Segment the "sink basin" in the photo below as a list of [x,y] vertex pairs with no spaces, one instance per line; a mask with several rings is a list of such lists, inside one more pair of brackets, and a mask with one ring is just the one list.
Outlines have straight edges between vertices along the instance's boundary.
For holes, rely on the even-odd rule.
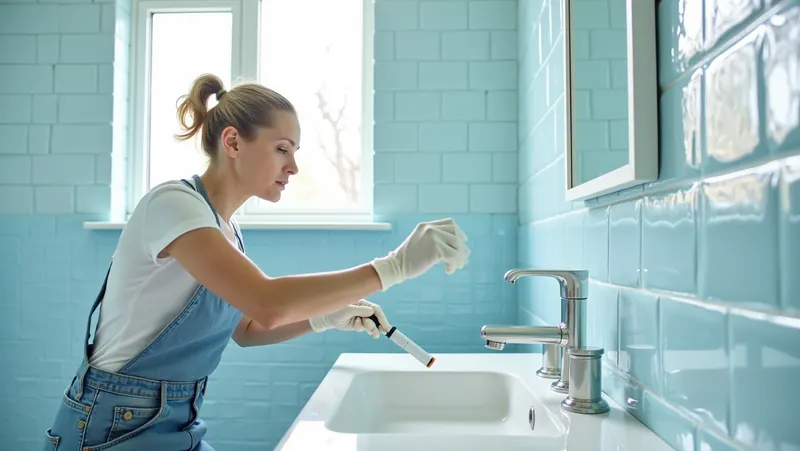
[[[356,374],[325,425],[331,431],[354,434],[430,434],[507,435],[531,437],[558,437],[563,435],[554,421],[546,413],[545,409],[537,408],[539,403],[532,393],[517,377],[499,372],[481,371],[372,371]],[[536,410],[535,427],[531,430],[528,415],[532,406]]]
[[[438,451],[447,450],[470,451],[606,451],[629,450],[667,451],[673,449],[641,423],[609,399],[611,411],[603,415],[581,415],[560,411],[560,404],[565,396],[550,390],[551,380],[536,377],[535,372],[541,365],[541,356],[528,354],[438,354],[435,366],[427,369],[407,353],[376,354],[342,354],[321,382],[279,443],[274,451]],[[534,429],[530,428],[529,413],[532,406],[535,412]]]

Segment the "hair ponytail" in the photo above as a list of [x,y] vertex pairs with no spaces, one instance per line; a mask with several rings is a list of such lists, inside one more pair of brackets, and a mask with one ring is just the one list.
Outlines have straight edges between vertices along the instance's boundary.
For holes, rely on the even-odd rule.
[[217,76],[210,74],[203,74],[196,78],[193,82],[188,94],[184,95],[179,98],[179,104],[177,110],[178,120],[182,127],[183,133],[175,134],[175,138],[180,141],[184,141],[189,139],[196,135],[202,128],[209,114],[209,110],[207,104],[210,97],[216,94],[224,89],[222,80]]
[[[273,113],[277,110],[290,112],[296,114],[294,106],[282,95],[257,83],[242,83],[226,91],[220,78],[212,74],[202,74],[194,80],[188,94],[180,96],[177,111],[178,120],[184,132],[174,135],[180,141],[185,141],[200,133],[202,149],[212,160],[215,158],[219,139],[222,132],[228,126],[234,126],[242,138],[248,140],[255,140],[259,127],[270,127],[273,123]],[[219,102],[212,109],[208,110],[207,101],[213,94]]]

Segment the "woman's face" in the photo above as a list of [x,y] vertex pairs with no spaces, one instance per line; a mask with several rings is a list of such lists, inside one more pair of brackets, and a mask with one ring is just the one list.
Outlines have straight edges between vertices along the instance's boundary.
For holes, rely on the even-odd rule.
[[234,164],[237,176],[249,194],[271,202],[276,202],[280,200],[282,192],[292,176],[298,173],[295,155],[299,147],[300,137],[300,128],[298,120],[295,114],[285,111],[278,111],[273,114],[273,126],[269,128],[263,127],[258,130],[257,135],[253,141],[239,139],[235,140],[237,148]]

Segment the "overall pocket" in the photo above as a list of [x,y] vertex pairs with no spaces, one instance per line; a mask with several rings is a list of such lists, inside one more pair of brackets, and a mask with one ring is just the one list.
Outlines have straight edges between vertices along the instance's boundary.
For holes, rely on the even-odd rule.
[[45,432],[45,442],[44,446],[43,451],[57,451],[60,440],[60,437],[52,434],[52,429],[48,428]]
[[64,392],[61,403],[49,428],[45,431],[44,444],[44,450],[48,451],[65,450],[74,451],[80,449],[89,428],[87,427],[91,415],[94,393],[90,393],[84,398],[78,400],[68,391]]
[[135,432],[146,425],[158,415],[160,408],[146,408],[118,406],[114,408],[113,421],[107,439],[108,443],[128,434]]
[[95,399],[86,429],[82,446],[82,451],[103,450],[134,439],[140,435],[147,432],[151,425],[158,421],[162,412],[161,399],[145,398],[118,394],[100,390]]

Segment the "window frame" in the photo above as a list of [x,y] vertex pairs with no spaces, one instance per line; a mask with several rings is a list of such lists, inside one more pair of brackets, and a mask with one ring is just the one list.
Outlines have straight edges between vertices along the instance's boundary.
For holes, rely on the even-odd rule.
[[[231,77],[234,83],[238,80],[260,80],[261,0],[133,0],[132,9],[131,46],[131,61],[132,73],[129,90],[130,112],[130,131],[126,156],[126,219],[130,215],[138,202],[146,192],[149,170],[147,137],[150,118],[150,56],[152,15],[156,13],[222,11],[232,13],[232,28]],[[256,227],[262,225],[288,223],[320,224],[341,223],[374,223],[373,191],[374,177],[374,147],[373,142],[374,112],[374,55],[373,51],[374,21],[374,0],[362,0],[362,64],[361,179],[360,204],[351,208],[312,209],[300,208],[296,209],[284,208],[274,212],[247,212],[248,208],[252,209],[256,198],[252,198],[235,213],[236,221],[246,227]]]

